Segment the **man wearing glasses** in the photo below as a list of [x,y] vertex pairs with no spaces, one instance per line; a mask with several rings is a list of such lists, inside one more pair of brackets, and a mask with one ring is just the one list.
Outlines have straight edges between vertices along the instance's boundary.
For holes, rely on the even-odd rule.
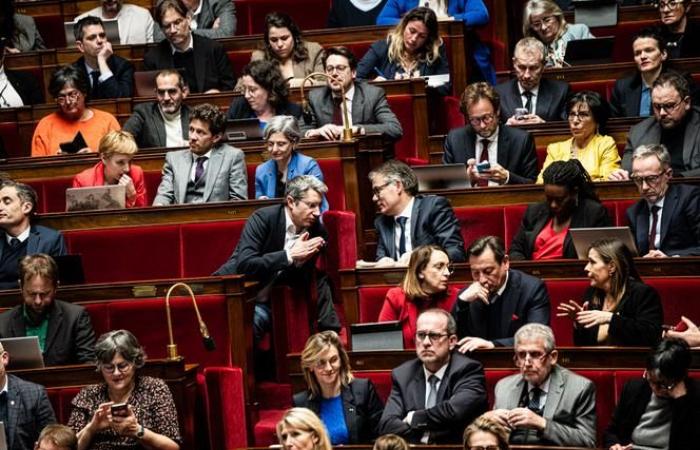
[[700,380],[688,378],[688,371],[691,361],[691,354],[687,343],[678,339],[665,339],[659,343],[647,359],[646,369],[642,377],[628,381],[624,387],[611,421],[604,434],[604,447],[613,450],[650,449],[667,449],[674,450],[697,448],[700,437]]
[[700,56],[700,24],[690,18],[689,15],[692,5],[691,0],[662,0],[657,2],[662,25],[660,29],[663,36],[668,42],[668,50],[670,58],[683,58],[696,57]]
[[379,434],[397,434],[413,444],[457,444],[462,442],[462,435],[465,427],[486,410],[487,404],[483,367],[479,362],[452,351],[456,344],[456,323],[449,313],[440,309],[429,309],[419,315],[416,325],[416,351],[418,358],[406,362],[392,371],[392,389],[379,424]]
[[595,447],[596,437],[595,385],[589,380],[557,365],[558,353],[555,347],[555,339],[551,328],[544,324],[526,324],[515,333],[514,361],[521,373],[503,378],[496,384],[494,410],[485,414],[510,430],[510,444]]
[[445,140],[443,158],[443,163],[463,163],[467,165],[467,173],[473,186],[495,186],[507,184],[518,184],[533,183],[538,174],[537,161],[534,142],[529,132],[499,124],[500,96],[491,86],[483,82],[468,85],[461,97],[461,110],[469,122],[467,126],[451,130]]
[[627,218],[640,255],[648,257],[685,256],[700,255],[700,187],[681,184],[669,184],[672,174],[670,166],[671,157],[663,145],[653,144],[639,146],[634,152],[632,159],[632,174],[630,178],[634,181],[642,198],[627,210]]
[[400,139],[403,133],[400,123],[389,106],[383,89],[365,82],[355,82],[357,61],[352,52],[344,47],[332,47],[326,49],[322,61],[328,79],[326,88],[316,89],[309,93],[308,108],[304,112],[304,123],[302,128],[305,132],[305,137],[318,137],[328,140],[336,140],[341,138],[345,118],[342,95],[344,91],[347,110],[348,126],[352,129],[354,134],[379,133],[392,140]]

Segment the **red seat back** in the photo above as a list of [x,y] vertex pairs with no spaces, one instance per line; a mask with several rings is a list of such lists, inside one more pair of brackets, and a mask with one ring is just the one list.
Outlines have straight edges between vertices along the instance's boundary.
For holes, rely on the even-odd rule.
[[506,249],[509,250],[512,240],[519,230],[527,205],[512,205],[504,207],[504,232]]
[[489,235],[505,238],[504,213],[504,208],[501,206],[490,206],[488,207],[463,207],[454,209],[455,213],[460,225],[460,229],[466,249],[478,238]]
[[418,142],[416,134],[415,120],[413,112],[413,98],[409,95],[392,96],[387,98],[390,108],[395,114],[403,129],[403,137],[394,145],[395,155],[397,159],[405,160],[406,158],[417,157],[419,153],[416,145],[426,146],[428,142]]
[[550,325],[556,338],[556,342],[557,346],[573,346],[573,322],[567,317],[557,317],[555,313],[558,305],[571,299],[575,300],[580,304],[584,293],[589,284],[588,279],[581,279],[577,280],[545,280],[545,284],[550,298]]
[[204,369],[207,419],[210,444],[210,448],[217,449],[223,449],[244,448],[248,446],[246,420],[246,408],[243,373],[241,369],[236,367],[209,367]]
[[365,371],[353,373],[359,378],[365,378],[371,380],[375,387],[378,395],[381,400],[385,404],[390,394],[392,385],[391,375],[391,371],[383,370],[378,371]]
[[327,14],[330,8],[330,0],[296,0],[292,1],[270,0],[234,0],[238,22],[236,34],[241,35],[258,34],[263,33],[265,16],[271,12],[279,12],[289,14],[301,30],[323,29],[326,25]]
[[184,224],[181,226],[180,239],[182,250],[182,276],[187,277],[209,276],[223,264],[230,257],[240,238],[245,224],[241,219],[234,221],[212,222]]

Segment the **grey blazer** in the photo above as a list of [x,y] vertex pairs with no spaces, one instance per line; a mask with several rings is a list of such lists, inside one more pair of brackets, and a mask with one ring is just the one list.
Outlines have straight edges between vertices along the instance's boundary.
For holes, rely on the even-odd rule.
[[[562,446],[595,447],[596,437],[595,384],[586,378],[576,374],[558,365],[554,365],[550,374],[550,382],[545,404],[543,410],[543,416],[548,423],[540,437],[537,432],[525,433],[514,433],[511,437],[511,443],[524,444],[536,444]],[[515,374],[499,381],[495,388],[495,398],[494,409],[505,409],[510,410],[522,406],[521,401],[526,383],[521,374]]]
[[[164,121],[157,102],[150,102],[136,105],[132,114],[124,125],[123,129],[133,134],[137,143],[139,148],[158,147],[165,147],[167,142]],[[184,102],[181,106],[182,139],[186,141],[188,137],[189,118],[190,108]]]
[[[683,149],[683,156],[684,170],[679,174],[684,177],[693,177],[700,176],[700,107],[693,107],[687,112],[690,116],[685,130]],[[632,156],[634,149],[643,144],[656,144],[660,143],[661,135],[661,127],[653,116],[644,120],[631,128],[627,140],[622,161],[622,169],[632,172]]]
[[[202,7],[200,13],[196,16],[197,28],[192,33],[212,39],[228,37],[233,37],[235,33],[237,22],[234,2],[230,0],[202,0]],[[160,26],[154,26],[154,42],[159,42],[165,38]],[[219,23],[218,28],[212,28],[213,24],[219,18]]]
[[[243,152],[239,149],[226,144],[221,144],[213,148],[207,165],[205,186],[203,202],[211,202],[247,199],[247,174]],[[194,161],[193,153],[188,149],[166,153],[166,160],[162,172],[162,178],[153,205],[184,204],[191,168]]]
[[[381,133],[388,138],[398,140],[403,134],[403,130],[396,116],[390,108],[383,89],[379,87],[360,81],[354,81],[355,90],[352,102],[351,113],[353,126],[362,126],[367,133]],[[310,117],[304,116],[303,131],[318,128],[333,121],[333,106],[331,89],[326,87],[311,90],[308,97],[311,112]]]
[[12,41],[12,46],[21,52],[25,52],[37,50],[46,49],[45,44],[37,28],[34,18],[21,14],[14,14],[15,35]]

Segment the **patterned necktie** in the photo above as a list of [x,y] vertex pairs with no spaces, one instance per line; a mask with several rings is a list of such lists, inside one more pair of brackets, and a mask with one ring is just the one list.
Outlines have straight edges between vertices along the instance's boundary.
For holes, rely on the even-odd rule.
[[530,91],[529,90],[525,90],[522,95],[526,97],[526,101],[523,108],[527,109],[529,115],[533,113],[532,108],[532,98],[534,94]]
[[204,164],[208,157],[199,157],[196,161],[195,177],[194,182],[196,185],[200,180],[201,179],[204,172]]
[[527,408],[539,415],[543,414],[540,407],[540,398],[542,391],[539,387],[534,387],[530,392],[531,396],[527,406]]

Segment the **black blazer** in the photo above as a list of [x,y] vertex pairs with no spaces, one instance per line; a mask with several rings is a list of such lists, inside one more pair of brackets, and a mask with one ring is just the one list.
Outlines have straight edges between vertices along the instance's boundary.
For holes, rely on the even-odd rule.
[[[211,89],[232,90],[236,83],[232,68],[223,46],[219,42],[194,34],[192,36],[193,41],[194,61],[196,86],[189,86],[191,93],[201,93]],[[144,57],[144,71],[157,70],[173,68],[173,59],[171,46],[168,40],[164,39],[156,46],[150,48]]]
[[[502,320],[497,334],[499,337],[491,341],[497,346],[512,346],[514,333],[523,325],[530,323],[550,324],[550,300],[544,282],[540,279],[516,270],[510,269],[506,287],[499,299],[502,303]],[[488,313],[489,306],[480,301],[476,301],[469,303],[457,299],[451,313],[456,319],[459,338],[469,336],[487,339]],[[468,286],[459,291],[458,296],[469,287]]]
[[[48,315],[48,326],[45,346],[43,355],[45,364],[49,366],[86,363],[94,362],[94,352],[95,336],[89,315],[84,307],[54,299],[54,304]],[[23,317],[23,305],[18,305],[10,310],[0,314],[0,338],[15,337],[21,337],[26,336],[25,323]]]
[[[664,204],[661,217],[661,236],[659,250],[668,255],[695,256],[700,255],[700,188],[695,186],[679,184],[670,184],[664,198]],[[627,211],[627,219],[637,244],[639,254],[643,256],[649,252],[648,234],[650,227],[649,218],[650,212],[648,202],[642,199],[630,207]]]
[[34,75],[28,72],[9,70],[6,67],[5,72],[9,82],[17,92],[25,105],[44,104],[44,98],[43,91],[40,87],[35,78]]
[[[499,127],[497,163],[510,172],[508,184],[520,184],[533,183],[537,177],[538,173],[537,161],[534,140],[528,131],[503,125]],[[481,137],[477,135],[472,126],[468,125],[450,131],[444,143],[443,163],[466,163],[469,158],[476,158],[475,153],[476,143]]]
[[[107,60],[107,64],[113,74],[110,78],[98,84],[97,95],[93,97],[91,87],[88,91],[88,100],[117,98],[126,97],[132,97],[134,81],[134,67],[129,61],[117,55],[112,55]],[[91,86],[90,76],[86,68],[84,57],[80,57],[73,65],[74,67],[82,72],[88,82],[88,86]]]
[[[375,388],[370,379],[356,378],[346,387],[342,387],[341,392],[345,422],[348,431],[349,439],[348,444],[369,444],[378,436],[378,426],[384,407],[376,392]],[[293,396],[293,406],[309,408],[320,417],[320,398],[310,398],[310,391],[302,391]]]
[[[651,398],[652,391],[646,380],[641,378],[629,380],[625,385],[619,401],[603,437],[604,447],[608,448],[616,444],[626,445],[631,442],[632,435],[646,409]],[[672,413],[670,418],[671,424],[669,450],[684,450],[696,448],[700,439],[700,381],[686,377],[685,381],[687,392],[685,396],[672,400],[671,405]]]
[[[255,112],[251,109],[249,104],[243,96],[237,96],[232,101],[228,110],[227,117],[228,120],[244,119],[249,118],[257,118]],[[298,119],[300,119],[302,115],[302,110],[301,106],[295,103],[287,101],[277,107],[275,111],[276,115],[291,115]]]
[[[550,219],[549,207],[546,202],[542,202],[529,205],[523,217],[520,227],[511,244],[509,254],[512,260],[527,260],[532,259],[535,240]],[[570,224],[570,228],[605,227],[611,226],[611,222],[606,209],[601,203],[590,199],[583,199],[573,213]],[[568,259],[577,259],[577,254],[571,236],[567,233],[564,243],[563,258]]]
[[[663,311],[660,298],[656,290],[650,286],[631,278],[627,282],[625,292],[616,309],[609,326],[610,345],[619,346],[633,346],[650,347],[656,345],[661,339],[661,326],[663,322]],[[597,342],[598,326],[586,329],[574,327],[574,344],[580,346],[592,346],[601,345]],[[594,297],[597,291],[595,288],[589,287],[584,294],[584,302],[589,302],[589,309],[601,310],[602,302],[595,302]]]
[[639,117],[640,105],[643,83],[639,72],[635,72],[633,75],[616,80],[612,93],[610,103],[611,117]]
[[[669,58],[688,58],[700,56],[700,47],[698,44],[700,41],[700,25],[699,21],[688,17],[685,33],[680,41],[680,45],[668,45],[667,48]],[[660,29],[662,35],[668,43],[675,43],[677,38],[675,34],[671,33],[667,26],[661,24]]]
[[[546,121],[553,121],[564,120],[566,115],[566,101],[570,94],[570,88],[567,82],[542,78],[540,82],[535,113],[541,118]],[[515,109],[523,107],[522,99],[518,88],[517,79],[512,80],[496,85],[495,90],[500,96],[500,112],[502,121],[505,121],[515,114]]]
[[[481,414],[487,410],[487,401],[484,372],[481,363],[459,353],[453,352],[439,387],[435,406],[425,410],[426,392],[426,380],[422,362],[418,359],[407,361],[392,371],[392,389],[380,421],[379,430],[380,435],[391,433],[399,435],[411,443],[418,444],[425,431],[430,432],[430,443],[443,444],[458,444],[462,442],[462,435],[465,427]],[[411,424],[403,422],[409,411],[414,411]]]
[[[433,244],[441,246],[446,252],[452,262],[461,262],[466,261],[466,253],[459,223],[449,203],[445,198],[438,196],[427,196],[417,195],[415,199],[411,215],[410,229],[412,246],[415,248],[420,245]],[[393,217],[379,214],[375,219],[374,224],[377,231],[377,247],[376,260],[386,256],[394,258],[396,251],[395,247],[394,228],[395,221]]]
[[[165,126],[164,121],[157,102],[149,102],[135,105],[132,114],[124,125],[123,129],[133,134],[137,143],[139,148],[160,147],[165,147],[167,142]],[[183,142],[188,139],[189,118],[190,110],[189,106],[182,102],[181,107],[181,116],[182,136]]]

